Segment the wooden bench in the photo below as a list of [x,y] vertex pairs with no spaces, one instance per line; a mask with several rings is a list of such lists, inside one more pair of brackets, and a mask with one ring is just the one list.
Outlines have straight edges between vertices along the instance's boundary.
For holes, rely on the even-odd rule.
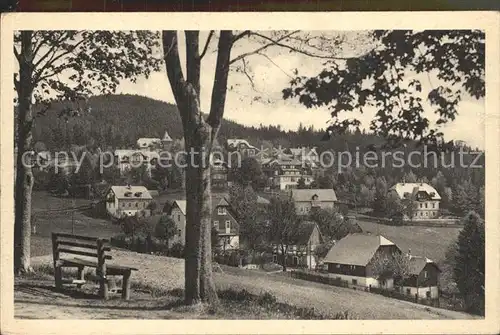
[[[62,268],[78,268],[78,279],[71,281],[79,287],[85,283],[84,272],[85,267],[96,268],[96,272],[99,282],[99,294],[102,298],[107,299],[109,295],[109,285],[108,276],[123,276],[121,296],[127,301],[130,297],[130,279],[132,271],[138,271],[136,268],[110,264],[106,264],[106,260],[111,260],[112,256],[108,254],[111,250],[109,246],[109,240],[100,238],[60,233],[52,233],[53,260],[54,266],[55,285],[58,289],[62,288],[63,281],[62,276]],[[92,259],[85,259],[74,257],[75,255],[89,257]]]

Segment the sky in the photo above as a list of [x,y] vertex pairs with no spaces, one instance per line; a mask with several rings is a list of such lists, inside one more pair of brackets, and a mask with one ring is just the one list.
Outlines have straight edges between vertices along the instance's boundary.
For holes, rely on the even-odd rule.
[[[319,73],[323,67],[324,59],[313,58],[274,47],[269,49],[264,56],[256,55],[249,57],[247,69],[251,69],[254,84],[254,88],[245,75],[232,71],[229,78],[227,97],[225,111],[225,118],[250,126],[267,125],[280,125],[284,129],[297,129],[301,122],[305,127],[312,125],[317,129],[326,127],[330,115],[326,108],[318,109],[308,109],[294,100],[283,100],[281,91],[288,86],[294,69],[298,69],[300,75],[313,76]],[[484,99],[478,100],[464,96],[458,107],[459,115],[454,121],[443,129],[446,139],[463,140],[473,147],[484,149],[484,128],[485,112]],[[171,103],[175,103],[165,70],[152,74],[149,79],[141,78],[135,83],[123,82],[119,85],[118,93],[136,94]],[[202,60],[201,69],[201,100],[202,110],[208,111],[213,81],[216,58],[216,40],[212,39],[208,52]],[[343,36],[344,40],[338,56],[356,54],[368,46],[361,32],[348,32],[343,34],[331,33],[333,37]],[[247,39],[237,42],[232,51],[232,59],[242,53],[255,49],[258,44]],[[434,73],[420,77],[424,92],[439,83]],[[364,127],[368,128],[373,113],[369,111],[362,115],[357,114]],[[185,56],[183,34],[179,34],[179,50],[183,67]],[[200,35],[200,49],[204,44],[207,33],[203,31]],[[425,114],[431,119],[435,118],[429,105]],[[260,96],[262,100],[255,100]]]

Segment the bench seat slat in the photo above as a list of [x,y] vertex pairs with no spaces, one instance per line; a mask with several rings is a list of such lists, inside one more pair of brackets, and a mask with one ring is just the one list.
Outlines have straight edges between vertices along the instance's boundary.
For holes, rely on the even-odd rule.
[[[74,254],[82,256],[94,257],[96,258],[98,257],[97,253],[93,253],[85,251],[76,250],[64,248],[60,248],[57,250],[61,253],[65,253]],[[109,260],[113,259],[111,255],[106,255],[105,254],[104,259]]]
[[[62,264],[60,265],[65,266],[86,266],[93,267],[97,268],[98,264],[95,262],[78,258],[72,258],[70,259],[61,259]],[[111,264],[106,264],[106,270],[108,274],[112,274],[112,272],[122,273],[123,271],[127,270],[138,271],[138,269],[136,268],[130,267]]]
[[75,235],[63,233],[52,233],[57,237],[72,239],[77,239],[89,241],[95,241],[100,240],[104,242],[104,243],[108,243],[109,241],[109,239],[105,239],[87,236],[79,235]]
[[[60,245],[71,246],[75,247],[84,248],[90,249],[97,250],[97,244],[92,244],[82,243],[70,241],[57,241],[57,244]],[[107,250],[107,252],[111,251],[111,248],[109,247],[105,247],[101,249],[106,252]]]

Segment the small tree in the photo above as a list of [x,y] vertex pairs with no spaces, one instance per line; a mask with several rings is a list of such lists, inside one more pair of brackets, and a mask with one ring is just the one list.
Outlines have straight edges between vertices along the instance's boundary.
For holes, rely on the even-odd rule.
[[464,226],[459,235],[458,240],[456,245],[457,251],[453,273],[454,280],[457,284],[458,288],[464,299],[466,310],[473,313],[484,315],[484,311],[485,259],[485,231],[484,222],[476,212],[469,212],[463,220]]
[[297,188],[300,189],[307,189],[307,187],[305,183],[305,179],[302,177],[300,177],[297,184]]
[[240,236],[245,243],[252,252],[252,255],[261,243],[264,237],[265,233],[264,219],[259,208],[257,201],[257,195],[251,186],[244,186],[237,184],[233,184],[230,188],[230,201],[231,205],[235,211],[240,225]]
[[390,278],[394,278],[395,282],[402,283],[410,276],[410,257],[400,252],[396,252],[390,255],[384,254],[377,254],[370,263],[374,277],[378,280],[385,280]]
[[152,201],[148,204],[147,209],[149,209],[151,212],[151,216],[157,208],[158,206],[156,202],[157,201]]
[[270,240],[276,245],[277,249],[276,252],[281,251],[283,271],[286,271],[286,258],[289,246],[293,245],[300,222],[300,220],[296,213],[295,203],[289,199],[272,198],[268,207],[268,213],[270,222],[269,231]]
[[126,236],[130,236],[135,237],[136,234],[142,232],[144,228],[145,225],[140,221],[138,217],[134,215],[135,216],[125,216],[119,219],[118,223],[121,227],[122,231]]
[[212,253],[215,253],[219,247],[220,245],[220,237],[218,231],[219,230],[215,227],[212,227],[211,232],[211,239]]
[[156,237],[161,240],[166,244],[167,248],[168,251],[169,248],[169,241],[176,235],[177,231],[177,226],[175,222],[167,215],[163,215],[158,222],[155,227],[155,237]]

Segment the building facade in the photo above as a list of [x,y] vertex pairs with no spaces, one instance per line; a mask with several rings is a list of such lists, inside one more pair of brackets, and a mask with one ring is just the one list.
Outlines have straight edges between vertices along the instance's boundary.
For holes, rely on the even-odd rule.
[[332,277],[347,281],[350,286],[376,287],[378,288],[391,289],[395,286],[392,278],[378,280],[374,273],[373,264],[373,260],[378,257],[390,256],[401,251],[393,242],[380,235],[375,235],[358,233],[348,235],[336,243],[329,251],[324,260],[325,265],[327,265],[328,272]]
[[315,251],[316,247],[324,242],[324,240],[318,226],[315,222],[305,221],[300,224],[296,233],[295,240],[292,245],[288,245],[284,253],[281,246],[277,244],[273,244],[273,262],[282,265],[284,261],[287,267],[298,267],[302,268],[315,269],[317,262]]
[[281,190],[289,190],[297,188],[300,179],[303,179],[305,186],[309,186],[314,181],[311,169],[305,166],[298,160],[282,156],[282,157],[274,159],[267,159],[262,162],[262,170],[268,179],[271,188]]
[[213,228],[217,229],[219,240],[219,245],[223,251],[224,250],[239,249],[239,224],[233,211],[229,203],[223,196],[216,204],[213,210],[212,217]]
[[400,200],[408,199],[415,201],[415,207],[413,211],[413,218],[408,217],[408,214],[404,214],[404,220],[425,220],[439,218],[439,207],[441,198],[437,191],[433,187],[426,183],[398,183],[390,188],[389,191],[395,193]]
[[291,198],[295,204],[297,214],[302,215],[308,215],[312,209],[317,208],[327,209],[331,209],[335,208],[335,204],[337,200],[336,192],[332,189],[295,189],[291,191]]
[[112,217],[119,218],[126,216],[131,216],[135,215],[142,216],[150,216],[151,212],[149,206],[153,199],[147,189],[143,186],[112,186],[107,193],[105,197],[107,211]]
[[185,243],[186,219],[186,200],[175,200],[167,213],[176,224],[178,230],[178,234],[174,238],[174,243],[178,242],[184,245]]

